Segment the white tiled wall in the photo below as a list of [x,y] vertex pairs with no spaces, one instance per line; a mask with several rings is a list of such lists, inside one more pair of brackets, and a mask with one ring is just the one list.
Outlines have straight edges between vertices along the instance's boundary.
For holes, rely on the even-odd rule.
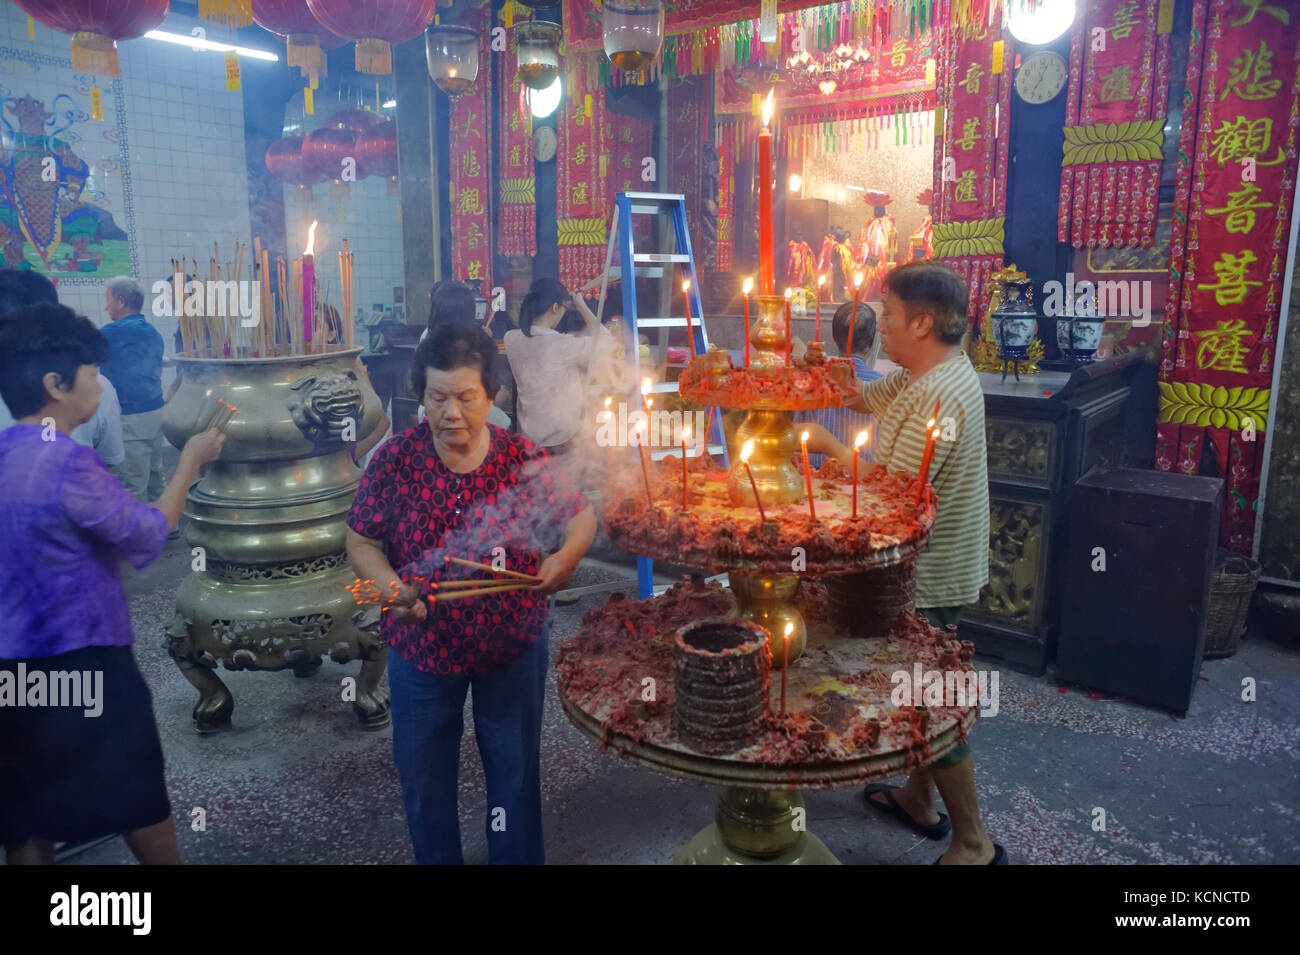
[[[243,93],[227,91],[223,55],[145,39],[118,43],[125,117],[139,279],[146,288],[169,273],[172,256],[201,256],[205,272],[214,239],[224,254],[236,239],[250,243],[247,180],[244,155]],[[34,44],[29,38],[26,14],[13,3],[0,3],[0,46],[69,59],[69,37],[36,22]],[[59,288],[61,301],[101,324],[105,321],[103,285],[63,285]],[[186,35],[199,21],[172,13],[160,29]],[[170,347],[175,319],[153,319]],[[118,225],[127,228],[123,210],[113,209]],[[112,126],[116,117],[106,114],[105,121]],[[267,49],[274,49],[274,41],[268,36]]]
[[[295,200],[293,186],[285,186],[286,240],[290,249],[300,250],[305,246],[307,229],[313,218],[319,221],[316,248],[326,263],[319,282],[329,281],[328,300],[338,308],[340,304],[337,257],[342,238],[346,238],[354,257],[354,302],[367,316],[375,304],[392,308],[394,287],[403,285],[402,241],[399,197],[387,195],[386,180],[370,177],[349,184],[351,193],[347,199],[331,198],[329,183],[314,185],[312,202],[304,203]],[[286,125],[291,133],[304,135],[319,127],[328,116],[343,106],[326,95],[317,95],[314,115],[304,116],[301,92],[294,95],[286,109]],[[393,109],[381,109],[381,114],[392,119]]]

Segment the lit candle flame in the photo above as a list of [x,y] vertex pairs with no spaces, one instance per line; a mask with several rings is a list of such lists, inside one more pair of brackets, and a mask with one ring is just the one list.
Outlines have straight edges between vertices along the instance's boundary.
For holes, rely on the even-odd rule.
[[792,634],[794,627],[793,622],[787,622],[785,626],[784,635],[786,641],[788,642]]
[[940,439],[941,433],[940,429],[934,428],[931,434],[932,440],[936,441]]
[[604,400],[604,409],[609,410],[610,409],[612,398],[607,396]]
[[818,278],[817,285],[820,287],[826,284],[826,275],[819,275]]
[[859,432],[855,440],[854,445],[855,449],[860,448],[865,444],[868,438],[868,434],[866,430]]
[[691,286],[691,281],[689,279],[682,281],[682,288],[683,292],[688,292]]
[[449,69],[449,78],[455,78],[457,74],[457,71],[455,67]]
[[792,298],[793,292],[793,288],[787,287],[784,293],[784,297],[788,300]]
[[692,434],[692,430],[690,426],[686,425],[683,429],[682,434],[682,438],[684,443],[689,442],[691,438]]
[[314,255],[314,242],[315,232],[318,224],[318,220],[313,220],[309,228],[307,245],[304,251],[304,255]]
[[643,379],[641,390],[643,395],[643,396],[649,394],[653,385],[651,377]]
[[741,461],[747,463],[754,450],[754,443],[752,439],[744,444],[741,451],[740,456]]
[[773,110],[774,87],[770,89],[765,101],[762,112],[762,117],[764,128],[769,125]]
[[753,288],[753,277],[748,277],[744,280],[743,287],[743,293],[747,296],[750,294]]
[[809,431],[806,430],[801,433],[800,439],[802,443],[806,443],[809,439],[810,435]]
[[862,273],[858,272],[854,274],[854,283],[855,287],[860,286],[863,279]]

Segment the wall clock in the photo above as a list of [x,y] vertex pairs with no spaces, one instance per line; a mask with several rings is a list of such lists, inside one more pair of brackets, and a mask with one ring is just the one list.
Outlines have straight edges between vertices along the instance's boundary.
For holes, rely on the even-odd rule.
[[1063,89],[1068,79],[1068,67],[1063,57],[1052,51],[1040,51],[1030,55],[1022,64],[1015,77],[1015,88],[1021,99],[1028,104],[1037,105],[1044,104],[1054,99]]

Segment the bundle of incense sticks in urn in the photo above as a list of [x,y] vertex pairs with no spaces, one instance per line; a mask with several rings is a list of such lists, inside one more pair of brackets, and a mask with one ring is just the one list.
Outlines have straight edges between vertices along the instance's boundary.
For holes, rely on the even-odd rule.
[[[345,238],[338,254],[340,303],[337,326],[326,318],[331,282],[321,283],[314,268],[306,271],[313,281],[309,296],[304,294],[304,258],[273,257],[255,236],[250,261],[246,263],[248,244],[236,241],[229,256],[222,260],[219,243],[214,242],[205,274],[197,258],[171,258],[173,310],[178,319],[181,336],[181,356],[200,358],[255,358],[312,354],[355,346],[353,265],[355,257]],[[305,301],[311,308],[310,335],[303,319]]]

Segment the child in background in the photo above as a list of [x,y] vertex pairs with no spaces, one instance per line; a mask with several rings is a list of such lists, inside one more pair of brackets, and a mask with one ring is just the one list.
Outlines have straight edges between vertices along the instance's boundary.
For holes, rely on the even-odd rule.
[[163,760],[150,692],[135,662],[129,609],[119,574],[122,559],[140,570],[159,556],[201,466],[217,458],[225,437],[213,429],[188,440],[170,483],[152,506],[139,502],[119,483],[94,451],[73,441],[68,433],[94,416],[101,394],[96,368],[108,359],[109,343],[89,320],[55,304],[24,307],[0,319],[0,395],[18,420],[0,435],[0,619],[0,685],[29,695],[34,672],[46,674],[47,693],[53,690],[55,671],[74,674],[82,705],[0,705],[0,836],[9,863],[52,864],[54,841],[84,841],[121,832],[140,863],[179,863],[176,835],[165,784]]

